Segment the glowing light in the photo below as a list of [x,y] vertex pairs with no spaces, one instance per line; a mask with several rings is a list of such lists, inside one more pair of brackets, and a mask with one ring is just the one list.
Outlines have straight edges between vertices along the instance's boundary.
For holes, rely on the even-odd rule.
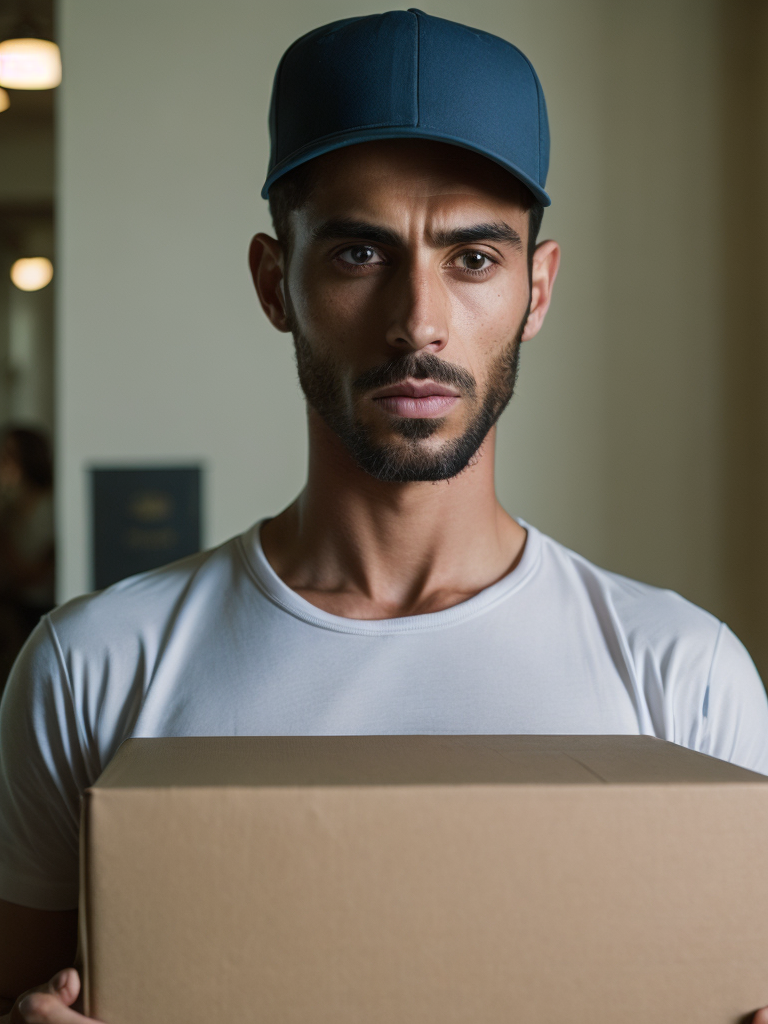
[[51,261],[44,257],[18,259],[12,266],[10,274],[13,284],[22,291],[34,291],[42,289],[49,284],[53,276],[53,267]]
[[8,94],[4,89],[0,88],[0,112],[7,110],[10,106],[10,98]]
[[16,89],[49,89],[60,85],[62,72],[59,47],[51,41],[34,38],[7,39],[0,44],[0,86]]

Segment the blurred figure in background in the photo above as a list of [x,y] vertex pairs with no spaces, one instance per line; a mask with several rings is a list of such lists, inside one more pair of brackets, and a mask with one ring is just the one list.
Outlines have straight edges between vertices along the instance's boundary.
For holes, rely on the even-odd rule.
[[53,479],[51,449],[47,439],[39,430],[9,426],[0,437],[0,693],[4,686],[11,666],[19,650],[41,616],[54,606],[54,556]]

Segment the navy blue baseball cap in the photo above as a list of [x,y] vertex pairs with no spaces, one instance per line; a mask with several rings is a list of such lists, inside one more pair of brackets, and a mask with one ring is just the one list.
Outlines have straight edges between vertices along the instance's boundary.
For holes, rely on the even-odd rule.
[[262,196],[266,199],[271,185],[288,171],[324,153],[361,142],[401,138],[429,139],[451,144],[479,153],[497,163],[522,181],[545,207],[551,204],[545,188],[549,159],[549,130],[544,95],[534,68],[518,48],[497,36],[411,9],[336,21],[304,35],[290,46],[277,67],[270,109],[271,158]]

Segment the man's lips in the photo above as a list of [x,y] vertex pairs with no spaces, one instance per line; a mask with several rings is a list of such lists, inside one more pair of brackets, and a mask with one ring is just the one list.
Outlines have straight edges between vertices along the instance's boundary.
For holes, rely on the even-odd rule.
[[372,398],[379,407],[392,414],[407,418],[437,418],[444,415],[459,401],[460,396],[454,389],[429,380],[409,380],[381,389],[373,394]]
[[372,397],[376,399],[401,396],[419,399],[432,396],[459,397],[458,391],[430,380],[408,380],[383,388],[375,392]]

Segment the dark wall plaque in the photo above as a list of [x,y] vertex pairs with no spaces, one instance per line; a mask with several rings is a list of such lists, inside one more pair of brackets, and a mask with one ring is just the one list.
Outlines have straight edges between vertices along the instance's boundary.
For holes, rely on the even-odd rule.
[[95,468],[91,470],[93,541],[93,586],[101,589],[121,579],[162,565],[200,550],[201,540],[201,471],[199,467],[156,467],[150,468]]

